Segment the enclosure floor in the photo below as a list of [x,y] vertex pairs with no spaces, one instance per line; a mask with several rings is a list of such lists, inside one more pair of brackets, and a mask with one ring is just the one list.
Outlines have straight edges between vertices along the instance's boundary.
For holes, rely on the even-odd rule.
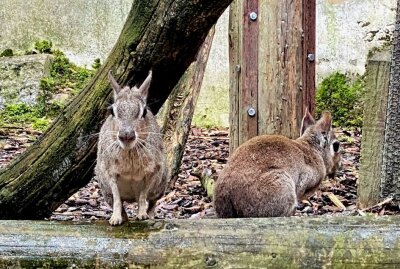
[[[193,127],[186,146],[179,176],[173,188],[159,201],[156,212],[156,218],[189,218],[194,219],[215,217],[211,199],[206,194],[200,183],[200,176],[207,175],[215,179],[227,161],[229,146],[228,130],[224,129],[216,130],[209,130]],[[358,215],[368,213],[383,215],[400,214],[398,207],[390,202],[363,212],[356,209],[357,195],[357,186],[360,152],[360,143],[361,135],[359,130],[349,130],[337,129],[336,132],[341,143],[343,152],[343,168],[336,176],[334,180],[325,180],[315,194],[306,201],[301,202],[295,216],[326,215]],[[87,220],[108,219],[111,214],[111,209],[104,201],[96,181],[92,180],[88,185],[82,188],[55,210],[49,219],[54,220]],[[40,134],[21,128],[0,129],[0,167],[5,166],[17,155],[24,151],[35,139]],[[129,217],[135,218],[137,209],[136,204],[124,204]],[[345,206],[346,210],[339,208],[333,201],[335,197]]]

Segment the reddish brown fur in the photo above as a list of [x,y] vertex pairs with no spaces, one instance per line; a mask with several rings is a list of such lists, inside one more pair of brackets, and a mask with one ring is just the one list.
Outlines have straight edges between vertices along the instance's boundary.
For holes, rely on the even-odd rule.
[[340,164],[340,153],[333,151],[332,144],[338,143],[331,129],[331,117],[329,113],[324,113],[321,119],[316,123],[307,111],[302,125],[303,135],[295,141],[281,135],[265,135],[252,138],[237,149],[230,158],[228,163],[219,176],[215,186],[214,195],[214,204],[218,217],[263,217],[290,216],[294,213],[298,200],[309,194],[313,193],[325,176],[334,173]]

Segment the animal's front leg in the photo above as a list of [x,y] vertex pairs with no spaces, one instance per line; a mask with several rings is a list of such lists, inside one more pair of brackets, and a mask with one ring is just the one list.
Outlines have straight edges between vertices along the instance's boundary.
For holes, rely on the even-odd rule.
[[112,191],[113,199],[113,212],[111,217],[109,221],[110,224],[114,226],[116,225],[120,225],[123,223],[122,210],[122,203],[119,192],[117,184],[116,179],[112,178],[109,183]]
[[148,188],[143,188],[145,189],[142,189],[139,196],[138,205],[138,212],[137,216],[138,220],[144,220],[149,218],[148,213],[147,215],[148,207],[147,197],[148,193]]

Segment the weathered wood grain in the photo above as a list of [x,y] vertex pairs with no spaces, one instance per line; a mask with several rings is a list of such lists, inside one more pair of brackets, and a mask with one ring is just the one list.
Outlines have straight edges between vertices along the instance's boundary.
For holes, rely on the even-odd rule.
[[[314,115],[315,105],[315,79],[316,57],[316,0],[303,0],[303,51],[303,83],[302,88],[303,96],[303,100],[310,113]],[[315,55],[313,60],[312,55]]]
[[242,43],[242,36],[241,17],[243,13],[243,6],[241,2],[242,1],[234,0],[230,6],[229,19],[229,61],[230,83],[229,97],[230,103],[230,110],[229,117],[230,123],[229,127],[230,137],[230,153],[232,153],[235,148],[239,146],[240,127],[239,122],[240,105],[239,100],[239,95],[241,87],[241,61],[242,49],[241,51]]
[[[239,144],[243,143],[254,136],[258,135],[258,67],[259,27],[258,18],[255,20],[250,19],[250,14],[253,12],[259,16],[259,0],[248,0],[243,2],[242,27],[243,27],[242,40],[242,52],[241,63],[242,67],[241,76],[241,85],[242,87],[239,92],[239,130],[240,134],[239,139]],[[251,116],[248,112],[251,108],[255,109],[255,115]]]
[[377,204],[381,198],[381,183],[382,153],[384,141],[385,127],[385,120],[387,107],[390,71],[390,51],[376,53],[368,60],[366,69],[365,84],[363,122],[361,148],[360,173],[358,183],[358,206],[361,208],[366,208]]
[[379,217],[296,218],[292,218],[246,219],[215,219],[191,221],[185,220],[131,222],[121,227],[110,227],[106,222],[88,223],[69,223],[14,221],[0,221],[0,268],[197,268],[358,268],[400,268],[400,217]]
[[169,166],[171,179],[170,186],[173,186],[179,172],[181,162],[191,126],[192,119],[197,101],[199,96],[204,74],[206,67],[215,31],[215,27],[212,27],[207,37],[197,55],[196,61],[191,64],[176,86],[165,104],[165,109],[161,114],[162,128],[163,138]]
[[[315,23],[316,1],[292,1],[288,0],[280,1],[251,1],[235,0],[231,8],[230,29],[230,85],[231,129],[230,133],[233,144],[229,147],[231,152],[239,145],[255,135],[264,134],[281,134],[294,138],[298,137],[302,117],[307,106],[312,113],[315,107],[315,61],[308,60],[307,56],[311,54],[315,55]],[[256,115],[250,118],[246,110],[251,106],[256,109]],[[256,21],[250,21],[249,16],[250,12],[256,12],[258,16]],[[236,71],[240,68],[241,72]]]

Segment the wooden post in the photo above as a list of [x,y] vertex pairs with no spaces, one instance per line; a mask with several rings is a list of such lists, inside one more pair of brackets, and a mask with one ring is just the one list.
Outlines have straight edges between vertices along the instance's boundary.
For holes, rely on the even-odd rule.
[[303,100],[311,113],[314,114],[315,106],[315,72],[316,50],[316,0],[303,0],[303,27],[304,31],[303,48],[304,49],[303,53]]
[[375,53],[368,61],[366,71],[365,81],[366,85],[366,91],[364,97],[364,107],[361,152],[361,163],[358,186],[358,207],[365,208],[377,204],[381,197],[381,177],[382,157],[385,129],[385,120],[387,107],[390,67],[390,51]]
[[241,18],[243,11],[243,6],[241,0],[234,0],[230,6],[229,19],[229,56],[230,78],[230,112],[229,116],[230,124],[230,152],[234,152],[232,151],[239,146],[239,133],[240,135],[239,126],[239,95],[241,87],[241,80],[240,82],[241,74],[241,57],[242,39],[240,38],[242,35]]
[[261,134],[282,134],[294,138],[298,137],[302,116],[306,107],[313,113],[315,105],[315,81],[315,0],[292,1],[286,0],[261,1],[257,0],[237,0],[231,5],[230,26],[230,70],[231,74],[230,91],[231,112],[230,121],[231,152],[239,145],[254,136]]

